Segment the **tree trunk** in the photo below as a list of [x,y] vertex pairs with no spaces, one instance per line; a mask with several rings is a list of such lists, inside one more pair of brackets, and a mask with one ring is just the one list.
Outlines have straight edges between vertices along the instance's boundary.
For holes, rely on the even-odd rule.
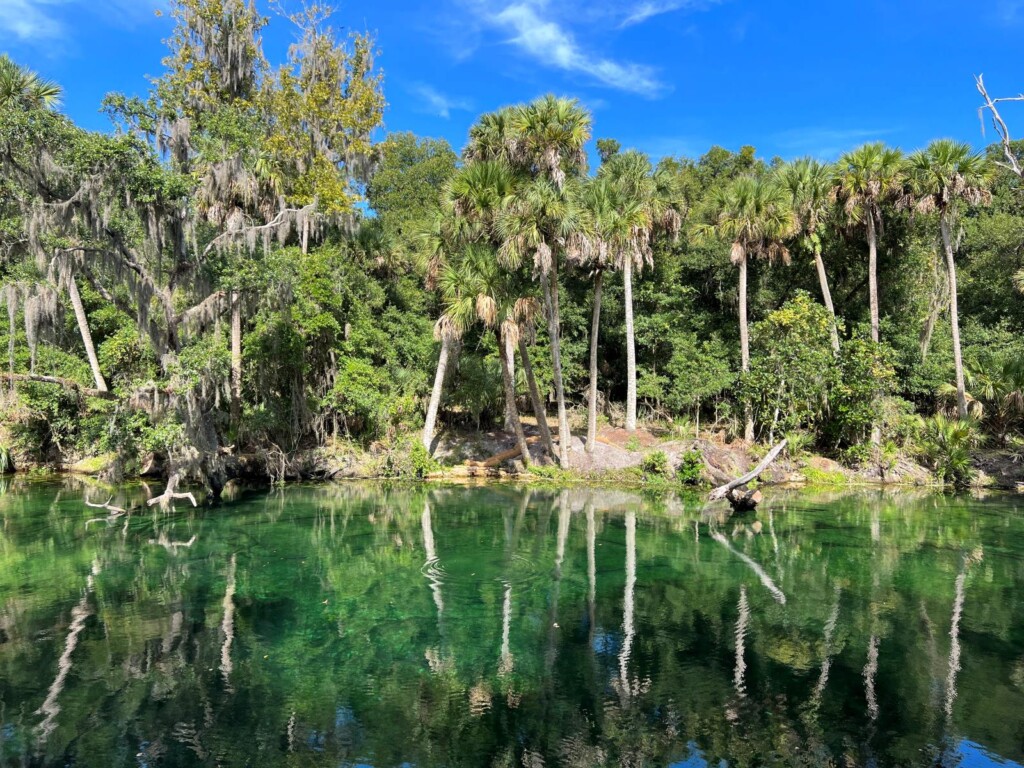
[[236,430],[241,422],[242,359],[241,346],[241,298],[237,290],[232,290],[231,295],[231,328],[230,337],[231,373],[231,415],[232,425]]
[[592,453],[595,445],[597,428],[597,416],[598,376],[597,368],[598,360],[598,346],[603,280],[603,270],[598,270],[595,275],[591,334],[590,343],[590,372],[588,411],[588,428],[585,449],[588,453]]
[[869,250],[869,293],[872,341],[878,344],[880,339],[879,330],[879,302],[877,276],[877,235],[873,212],[869,210],[867,214],[867,231]]
[[97,389],[101,392],[108,391],[107,385],[102,375],[87,318],[74,275],[70,274],[68,281],[68,294],[73,307],[82,340]]
[[506,405],[506,415],[512,422],[512,430],[515,435],[517,445],[521,453],[521,459],[524,466],[529,466],[530,460],[529,450],[516,405],[516,393],[512,370],[512,363],[514,355],[514,348],[508,335],[501,332],[500,328],[496,328],[495,333],[498,343]]
[[520,333],[519,344],[519,350],[526,379],[543,446],[554,461],[556,455],[550,430],[547,421],[546,409],[537,384],[529,354],[528,344]]
[[[749,369],[749,340],[747,314],[747,259],[745,254],[739,264],[739,311],[741,354],[741,366],[743,373],[747,373]],[[744,403],[744,439],[750,443],[754,438],[754,427],[752,413],[749,403]]]
[[[879,304],[877,274],[877,235],[873,211],[869,209],[867,213],[867,229],[869,249],[869,293],[872,341],[876,344],[880,342],[879,325]],[[877,422],[872,424],[871,437],[871,442],[875,447],[881,444],[881,430]]]
[[440,403],[449,359],[451,343],[448,338],[443,336],[441,342],[441,348],[432,392],[427,411],[422,438],[423,445],[430,453],[433,440],[436,421]]
[[627,381],[626,430],[632,432],[636,430],[637,424],[637,377],[632,292],[632,262],[630,258],[626,258],[623,265],[626,338],[627,366]]
[[840,350],[840,343],[836,321],[835,312],[829,287],[824,263],[819,249],[815,248],[815,262],[818,275],[824,303],[830,314],[832,320],[830,328],[832,344],[834,352],[838,354]]
[[954,255],[947,212],[940,212],[940,225],[942,238],[945,251],[948,274],[950,311],[957,395],[958,414],[961,419],[966,419],[968,415],[959,328],[957,286],[957,282]]
[[569,468],[569,452],[571,437],[565,403],[560,346],[560,321],[558,295],[557,263],[553,261],[550,274],[541,273],[542,287],[545,299],[551,350],[553,373],[553,381],[557,403],[559,427],[559,463],[564,468]]

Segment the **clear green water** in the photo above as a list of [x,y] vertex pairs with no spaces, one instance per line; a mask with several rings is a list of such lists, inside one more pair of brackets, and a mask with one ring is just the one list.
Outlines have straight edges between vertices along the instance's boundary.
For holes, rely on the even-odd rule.
[[83,505],[83,487],[16,484],[0,495],[0,766],[410,766],[997,765],[1024,760],[1024,506],[1012,495],[979,500],[879,491],[824,495],[772,492],[755,518],[710,519],[696,498],[649,499],[605,490],[531,491],[507,487],[437,489],[337,486],[248,495],[213,510],[139,513],[109,526]]

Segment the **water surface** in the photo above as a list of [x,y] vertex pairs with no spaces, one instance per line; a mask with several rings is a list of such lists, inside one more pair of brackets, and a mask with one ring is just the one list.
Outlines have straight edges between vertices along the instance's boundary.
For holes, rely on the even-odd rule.
[[[1024,760],[1024,520],[1019,497],[957,498],[899,492],[769,493],[758,515],[732,519],[694,498],[650,498],[606,490],[532,491],[513,487],[434,488],[346,485],[248,494],[214,509],[139,512],[108,522],[82,503],[102,494],[82,486],[14,484],[0,489],[0,765],[151,766],[504,766],[1005,765]],[[113,503],[130,504],[132,494],[124,491]]]

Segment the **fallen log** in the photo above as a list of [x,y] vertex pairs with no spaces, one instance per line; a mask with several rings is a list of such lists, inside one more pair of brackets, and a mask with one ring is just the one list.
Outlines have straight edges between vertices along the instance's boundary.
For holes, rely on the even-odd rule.
[[5,380],[10,383],[17,382],[27,382],[52,384],[92,397],[107,399],[113,399],[114,395],[109,391],[90,388],[70,379],[52,376],[31,374],[0,373],[0,379]]
[[[496,467],[508,460],[518,458],[521,454],[519,447],[514,447],[490,457],[482,461],[468,460],[465,465],[471,467],[491,468]],[[538,436],[533,436],[526,439],[527,445],[532,445],[537,443],[542,439]]]
[[[714,489],[709,495],[709,501],[715,501],[729,497],[730,492],[737,488],[746,485],[755,479],[776,459],[786,446],[788,441],[784,439],[770,450],[758,465],[752,470],[739,478],[733,480],[726,484]],[[753,505],[756,506],[756,500]]]

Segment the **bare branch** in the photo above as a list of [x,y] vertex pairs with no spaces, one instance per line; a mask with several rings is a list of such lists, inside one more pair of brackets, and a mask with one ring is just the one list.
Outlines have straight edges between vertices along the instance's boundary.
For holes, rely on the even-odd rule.
[[87,387],[73,380],[60,377],[32,374],[0,373],[0,380],[5,380],[9,382],[30,382],[54,384],[90,397],[94,397],[106,399],[113,399],[113,393]]
[[979,118],[982,124],[982,131],[984,135],[984,113],[986,109],[990,112],[994,128],[1000,139],[1006,163],[996,163],[1002,167],[1006,168],[1019,177],[1024,178],[1024,171],[1012,147],[1012,141],[1009,130],[996,105],[998,103],[1015,101],[1024,102],[1024,94],[1013,97],[992,98],[988,93],[983,81],[983,75],[977,75],[976,80],[976,86],[986,103],[979,110]]
[[771,450],[754,469],[741,477],[733,480],[728,483],[713,490],[709,495],[709,500],[713,501],[725,498],[729,491],[749,483],[755,479],[773,462],[786,446],[788,441],[784,439],[774,447]]

